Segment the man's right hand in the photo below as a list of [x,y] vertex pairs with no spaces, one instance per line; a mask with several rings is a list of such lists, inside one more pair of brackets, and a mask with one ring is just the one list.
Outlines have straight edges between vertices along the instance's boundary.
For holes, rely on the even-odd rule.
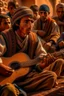
[[14,71],[14,70],[7,66],[3,64],[0,64],[0,74],[7,77],[8,76],[10,76]]

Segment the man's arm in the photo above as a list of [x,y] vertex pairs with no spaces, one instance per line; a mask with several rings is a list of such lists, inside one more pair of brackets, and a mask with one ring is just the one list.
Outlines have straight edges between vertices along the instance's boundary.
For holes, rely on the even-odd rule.
[[37,19],[34,23],[33,27],[32,28],[33,33],[34,32],[41,37],[45,36],[45,34],[46,32],[42,30],[37,30]]
[[6,44],[4,38],[3,39],[2,35],[0,35],[0,56],[3,56],[5,53],[7,49],[6,48]]
[[59,40],[60,35],[60,31],[58,26],[56,22],[55,21],[52,25],[52,28],[50,36],[50,41],[54,41],[52,42],[57,43],[58,38]]
[[[4,76],[10,76],[14,71],[14,70],[4,64],[3,63],[2,59],[0,58],[0,74]],[[0,37],[0,57],[4,55],[4,54],[6,51],[6,45],[4,40],[1,34]]]
[[45,49],[43,47],[39,37],[38,38],[38,43],[35,53],[36,58],[38,55],[42,60],[43,58],[43,57],[47,55],[47,53]]

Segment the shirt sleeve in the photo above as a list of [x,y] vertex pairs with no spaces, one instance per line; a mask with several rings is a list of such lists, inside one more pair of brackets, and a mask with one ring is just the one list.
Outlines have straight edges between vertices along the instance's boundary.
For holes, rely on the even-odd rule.
[[37,58],[37,56],[41,58],[42,58],[47,55],[47,53],[45,49],[43,47],[39,38],[38,36],[38,43],[35,54],[36,56]]
[[4,39],[2,35],[0,35],[0,57],[4,55],[7,49],[6,48],[6,44]]
[[53,40],[56,44],[57,42],[57,41],[60,36],[60,31],[58,26],[56,22],[55,21],[52,25],[52,30],[50,36],[51,37],[50,40]]
[[38,29],[37,31],[37,21],[38,20],[34,21],[34,23],[32,27],[32,31],[36,33],[37,33]]

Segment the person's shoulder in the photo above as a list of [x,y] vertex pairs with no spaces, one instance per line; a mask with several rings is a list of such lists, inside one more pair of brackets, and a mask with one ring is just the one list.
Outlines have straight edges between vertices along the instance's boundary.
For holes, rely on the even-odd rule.
[[55,22],[55,20],[54,19],[50,17],[50,18],[47,19],[51,22]]
[[59,17],[55,16],[51,19],[58,20],[58,18]]
[[14,31],[12,30],[14,29],[11,28],[7,29],[1,32],[3,33],[7,33],[11,31]]
[[53,23],[51,24],[56,26],[57,24],[55,19],[51,18],[50,17],[50,21]]

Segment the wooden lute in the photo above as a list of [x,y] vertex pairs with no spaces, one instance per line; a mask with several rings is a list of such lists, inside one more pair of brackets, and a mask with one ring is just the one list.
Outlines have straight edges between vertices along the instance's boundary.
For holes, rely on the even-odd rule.
[[40,60],[37,58],[33,60],[30,60],[29,56],[28,56],[24,53],[18,53],[16,54],[11,57],[6,58],[4,57],[1,58],[3,62],[3,65],[4,63],[7,67],[8,66],[12,67],[15,71],[13,72],[11,76],[7,77],[3,76],[0,75],[0,85],[3,85],[7,83],[11,83],[16,79],[25,75],[28,74],[28,73],[30,69],[29,65],[30,66],[37,64]]

